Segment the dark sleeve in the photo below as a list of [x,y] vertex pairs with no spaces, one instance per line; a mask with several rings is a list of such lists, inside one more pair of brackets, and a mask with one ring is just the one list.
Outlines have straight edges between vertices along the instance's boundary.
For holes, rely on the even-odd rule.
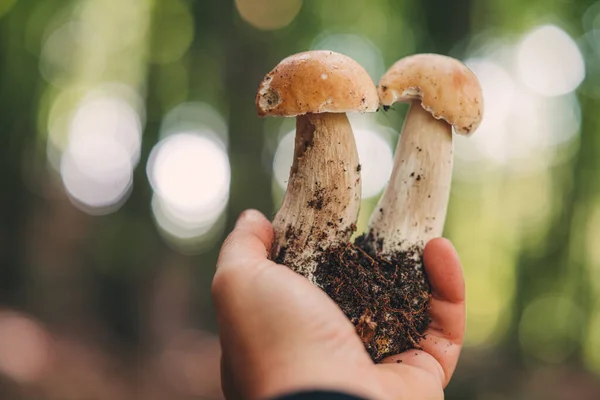
[[272,400],[366,400],[366,399],[343,393],[339,392],[327,391],[307,391],[305,392],[301,392],[279,397]]

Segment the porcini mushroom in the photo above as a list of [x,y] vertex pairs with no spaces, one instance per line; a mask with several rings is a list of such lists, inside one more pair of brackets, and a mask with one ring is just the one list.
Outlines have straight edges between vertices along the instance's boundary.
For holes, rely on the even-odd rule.
[[395,63],[381,79],[378,88],[380,103],[386,108],[397,102],[411,102],[395,155],[393,172],[389,182],[370,221],[369,228],[369,246],[382,256],[389,257],[400,252],[412,252],[416,260],[420,260],[424,246],[429,240],[442,235],[449,199],[453,161],[453,148],[452,127],[457,134],[470,135],[475,131],[481,122],[483,105],[482,90],[474,73],[461,62],[450,57],[433,54],[423,54],[406,57]]
[[376,87],[366,71],[351,58],[331,51],[309,51],[290,56],[279,63],[261,82],[256,98],[256,106],[259,116],[274,116],[297,117],[294,158],[283,203],[273,221],[275,235],[271,258],[289,267],[317,284],[314,274],[320,254],[331,246],[348,242],[354,230],[360,206],[361,192],[359,159],[352,130],[345,112],[375,112],[379,105]]
[[[395,155],[393,171],[389,182],[370,220],[367,232],[357,239],[353,250],[344,252],[341,263],[333,261],[334,268],[346,281],[356,287],[355,280],[360,279],[363,287],[360,303],[350,298],[354,291],[339,295],[345,287],[333,287],[327,292],[340,304],[347,315],[352,316],[358,332],[372,358],[376,361],[418,346],[429,321],[427,305],[431,295],[422,264],[424,246],[429,240],[442,234],[449,197],[453,160],[452,127],[458,133],[468,135],[474,132],[480,123],[482,112],[482,93],[477,78],[467,67],[457,60],[439,55],[426,54],[407,57],[395,63],[381,79],[378,89],[380,104],[387,108],[396,102],[411,102]],[[350,279],[345,276],[353,272],[346,267],[350,263],[360,269]]]

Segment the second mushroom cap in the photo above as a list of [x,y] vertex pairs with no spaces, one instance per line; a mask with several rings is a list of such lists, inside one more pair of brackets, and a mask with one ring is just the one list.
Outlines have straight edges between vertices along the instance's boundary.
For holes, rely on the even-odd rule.
[[469,135],[475,131],[481,122],[482,117],[483,101],[480,85],[476,76],[469,68],[459,61],[450,57],[436,54],[418,54],[401,59],[394,64],[381,79],[378,88],[381,105],[390,106],[396,102],[404,102],[414,100],[420,100],[423,108],[432,114],[435,118],[444,120],[454,127],[455,132],[460,134]]

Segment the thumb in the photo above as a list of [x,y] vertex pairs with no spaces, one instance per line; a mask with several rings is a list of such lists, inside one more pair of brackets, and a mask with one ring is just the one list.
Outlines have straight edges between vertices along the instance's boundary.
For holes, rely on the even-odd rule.
[[[213,299],[217,314],[218,320],[222,319],[237,313],[248,304],[247,300],[255,295],[253,287],[248,287],[248,282],[252,281],[251,276],[261,269],[273,263],[268,259],[269,250],[273,239],[273,231],[270,222],[259,212],[255,210],[247,210],[240,215],[233,230],[226,239],[221,249],[217,263],[217,268],[213,280],[211,290]],[[222,324],[218,325],[229,325],[230,323]]]
[[270,223],[263,214],[255,210],[246,210],[239,217],[233,230],[229,235],[222,246],[217,264],[217,274],[228,272],[257,266],[267,259],[273,240],[273,229]]

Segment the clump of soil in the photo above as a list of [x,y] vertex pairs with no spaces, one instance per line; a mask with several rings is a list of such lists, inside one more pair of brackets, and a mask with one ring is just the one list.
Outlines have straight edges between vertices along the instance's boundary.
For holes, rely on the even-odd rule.
[[[356,229],[356,224],[348,224],[341,218],[332,218],[323,225],[293,221],[283,228],[281,244],[273,247],[271,257],[273,261],[282,264],[303,275],[324,290],[338,305],[354,325],[372,359],[377,362],[388,356],[418,347],[429,322],[428,308],[430,297],[430,288],[422,264],[422,247],[416,246],[389,256],[381,257],[384,239],[363,235],[352,244],[348,240]],[[325,215],[334,213],[329,208],[335,201],[321,185],[317,184],[306,204],[308,208],[316,210]]]
[[379,251],[368,244],[374,243],[377,248],[382,244],[381,240],[375,242],[364,235],[356,240],[355,244],[350,243],[329,248],[321,253],[317,269],[314,274],[316,283],[337,303],[354,325],[372,359],[377,362],[388,356],[419,347],[419,343],[430,321],[428,308],[431,292],[422,264],[422,249],[416,246],[385,259],[377,255]]

